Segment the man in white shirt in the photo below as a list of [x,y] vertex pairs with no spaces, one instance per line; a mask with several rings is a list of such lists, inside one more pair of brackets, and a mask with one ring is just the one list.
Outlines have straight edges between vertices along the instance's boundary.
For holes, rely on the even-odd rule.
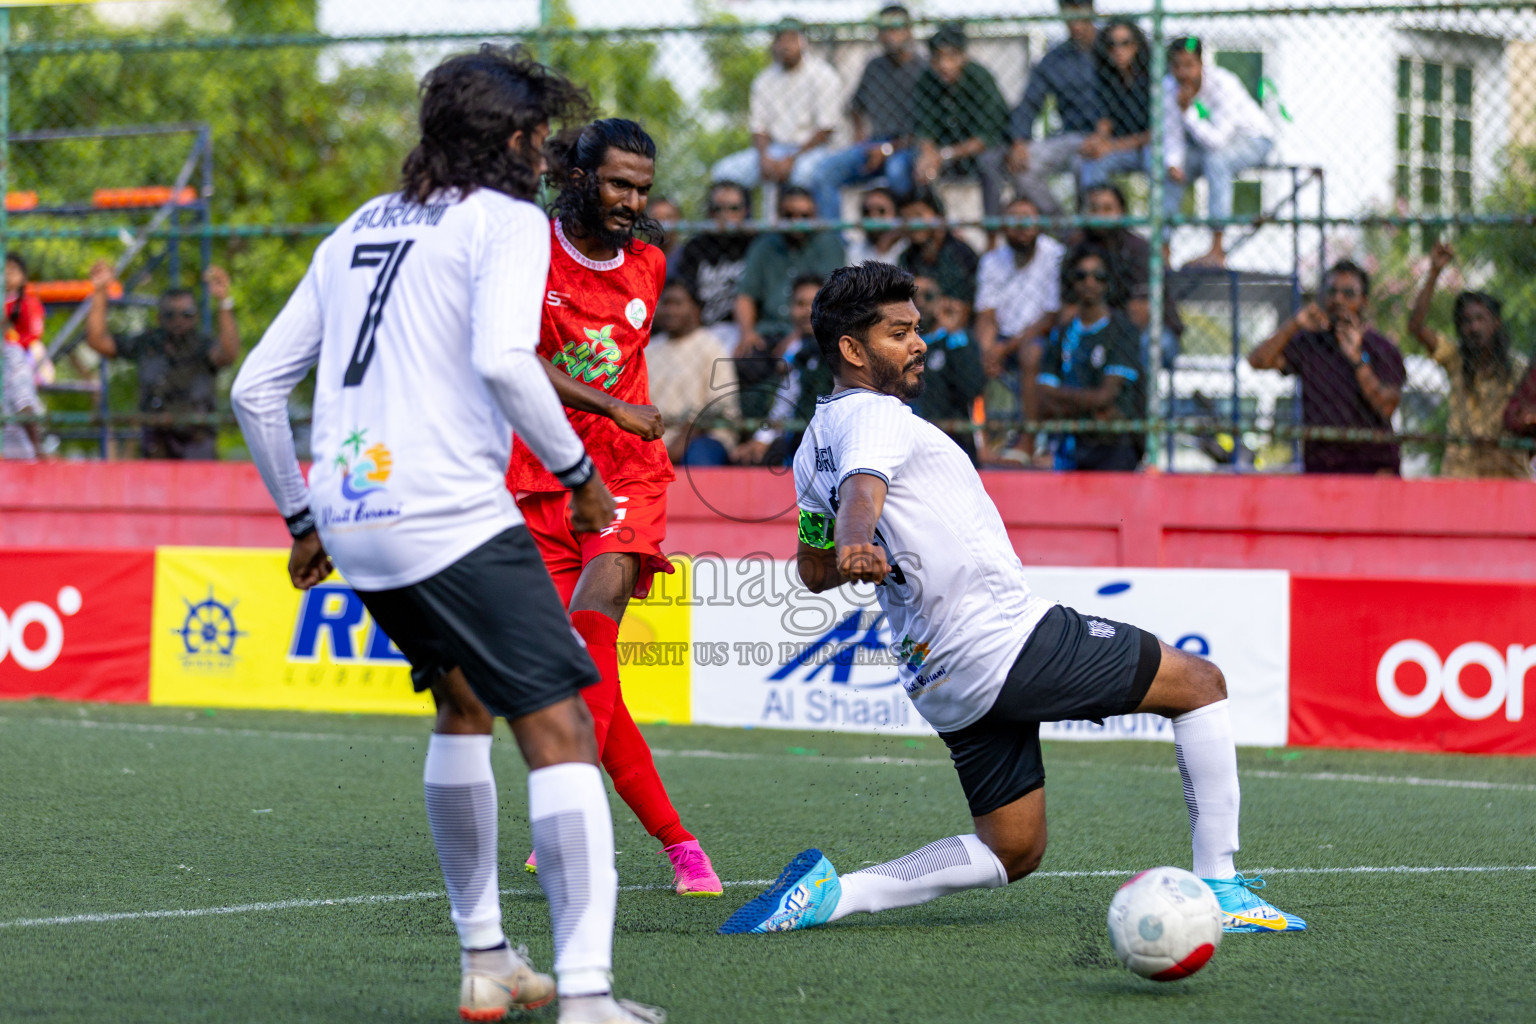
[[666,425],[662,438],[673,464],[697,466],[727,465],[738,440],[734,429],[715,422],[734,423],[740,419],[735,364],[718,337],[701,323],[702,304],[698,295],[684,280],[673,279],[664,287],[653,324],[660,337],[653,337],[646,350],[651,398]]
[[[1210,217],[1216,219],[1232,217],[1234,180],[1241,171],[1265,164],[1274,146],[1274,127],[1237,75],[1221,67],[1204,67],[1202,45],[1196,37],[1179,37],[1169,45],[1169,74],[1164,83],[1166,187],[1164,193],[1165,214],[1172,217],[1179,212],[1187,186],[1202,175],[1208,180]],[[1213,227],[1211,250],[1190,265],[1217,267],[1224,266],[1223,228]]]
[[784,19],[776,26],[772,44],[773,63],[754,79],[750,94],[749,125],[754,147],[726,156],[712,168],[712,181],[734,181],[753,189],[763,183],[799,185],[808,189],[814,187],[817,168],[828,154],[826,145],[836,127],[841,104],[842,84],[835,70],[828,63],[808,53],[803,24],[794,19]]
[[1260,882],[1237,874],[1232,859],[1238,848],[1238,776],[1224,677],[1213,663],[1170,646],[1132,625],[1082,615],[1032,593],[1000,516],[964,453],[936,427],[916,417],[905,403],[923,392],[924,351],[912,275],[884,264],[870,263],[836,270],[816,298],[813,320],[816,339],[835,378],[834,392],[820,401],[794,462],[799,518],[798,570],[806,587],[816,594],[848,583],[871,584],[890,624],[903,691],[949,747],[975,823],[975,833],[942,839],[904,857],[841,876],[818,848],[800,853],[769,889],[736,912],[719,930],[727,935],[814,927],[846,916],[921,904],[950,892],[1003,886],[1036,870],[1046,847],[1046,827],[1039,722],[1144,712],[1170,717],[1191,825],[1195,869],[1218,896],[1226,931],[1302,931],[1306,924],[1256,897]]
[[[585,92],[521,52],[487,46],[439,65],[423,81],[419,144],[405,162],[402,191],[369,200],[317,248],[308,272],[241,370],[231,397],[254,461],[295,538],[288,568],[295,587],[312,588],[339,566],[377,624],[409,660],[416,689],[431,689],[441,714],[423,765],[426,806],[461,946],[460,1014],[467,1020],[492,1020],[560,998],[560,1024],[635,1024],[659,1019],[656,1012],[612,999],[612,939],[617,887],[611,819],[589,712],[578,691],[599,679],[504,482],[514,430],[572,494],[573,527],[595,532],[612,522],[616,505],[576,434],[536,353],[550,254],[550,222],[534,204],[550,120],[570,122],[586,113]],[[503,933],[497,877],[497,796],[491,770],[490,716],[477,736],[444,726],[444,713],[473,701],[508,721],[528,764],[529,818],[553,925],[557,982],[533,969]],[[314,368],[313,467],[307,485],[297,460],[286,407],[290,390]]]
[[[1065,250],[1062,244],[1034,227],[1015,226],[1004,229],[1005,244],[985,253],[979,260],[976,302],[976,332],[990,375],[995,376],[1003,370],[1006,360],[1048,333],[1060,308],[1060,263]],[[1041,216],[1034,201],[1021,196],[1013,199],[1004,209],[1004,217],[1028,218]]]

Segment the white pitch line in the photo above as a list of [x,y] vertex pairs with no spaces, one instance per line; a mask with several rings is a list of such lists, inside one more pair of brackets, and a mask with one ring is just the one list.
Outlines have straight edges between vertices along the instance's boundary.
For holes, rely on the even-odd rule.
[[[17,723],[27,722],[92,729],[155,733],[203,734],[223,737],[338,742],[378,742],[421,744],[423,736],[321,733],[148,723],[128,723],[36,717],[19,718],[0,716],[0,722]],[[1536,792],[1536,784],[1351,773],[1240,769],[1239,776],[1272,780],[1313,781],[1515,792]],[[949,759],[924,759],[876,755],[854,756],[829,756],[805,754],[652,748],[653,756],[734,761],[792,761],[806,763],[897,766],[902,767],[943,767],[952,764]],[[1058,760],[1051,762],[1051,768],[1104,768],[1097,762]],[[1173,773],[1176,766],[1130,765],[1131,770],[1156,773]]]
[[[85,914],[0,921],[0,929],[104,923],[144,920],[189,918],[298,909],[381,904],[443,899],[447,894],[442,891],[420,891],[400,894],[381,894],[325,899],[298,899],[213,907]],[[1397,865],[1307,868],[1274,868],[1250,869],[1250,875],[1294,874],[1299,875],[1403,874],[1412,875],[1536,872],[1536,865],[1476,866],[1424,866]],[[1107,869],[1086,871],[1043,871],[1033,873],[1032,878],[1076,879],[1081,878],[1122,878],[1134,874],[1136,869]],[[503,896],[530,898],[543,896],[541,890],[522,887],[500,890]],[[673,886],[666,884],[619,885],[619,892],[670,890]],[[723,881],[725,887],[759,887],[771,885],[774,879]]]

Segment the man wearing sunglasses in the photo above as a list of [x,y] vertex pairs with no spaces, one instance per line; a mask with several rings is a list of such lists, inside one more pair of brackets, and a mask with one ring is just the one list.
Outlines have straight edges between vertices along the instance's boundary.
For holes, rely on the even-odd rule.
[[737,285],[744,271],[746,254],[754,235],[739,229],[752,215],[748,190],[738,182],[721,181],[711,185],[707,198],[707,213],[718,229],[692,237],[679,252],[670,273],[697,294],[702,305],[701,323],[712,330],[728,350],[733,349],[739,337],[739,329],[734,320]]
[[[89,272],[93,287],[86,327],[86,344],[103,356],[137,362],[141,413],[187,413],[210,414],[215,411],[217,371],[234,363],[240,354],[240,336],[233,312],[229,275],[219,266],[209,266],[203,280],[217,308],[217,338],[211,337],[200,329],[200,314],[194,292],[184,288],[171,288],[160,297],[157,327],[123,338],[114,337],[107,325],[108,292],[117,282],[112,266],[99,260]],[[145,426],[142,436],[143,455],[152,459],[216,459],[216,429],[206,426]]]
[[[1392,432],[1391,418],[1400,401],[1406,377],[1405,363],[1397,346],[1367,323],[1366,306],[1369,294],[1369,274],[1357,264],[1346,260],[1331,266],[1323,281],[1324,306],[1309,303],[1247,356],[1251,367],[1296,375],[1301,382],[1302,422],[1307,427],[1333,427]],[[1401,454],[1397,444],[1306,440],[1303,459],[1305,473],[1399,475]]]

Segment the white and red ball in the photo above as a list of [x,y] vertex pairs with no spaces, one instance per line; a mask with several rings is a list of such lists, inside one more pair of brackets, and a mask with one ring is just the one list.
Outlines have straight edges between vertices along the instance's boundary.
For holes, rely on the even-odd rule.
[[1133,972],[1154,981],[1172,981],[1194,974],[1208,962],[1222,938],[1222,913],[1213,891],[1192,872],[1166,865],[1141,872],[1123,884],[1111,902],[1108,913],[1108,934],[1116,956]]

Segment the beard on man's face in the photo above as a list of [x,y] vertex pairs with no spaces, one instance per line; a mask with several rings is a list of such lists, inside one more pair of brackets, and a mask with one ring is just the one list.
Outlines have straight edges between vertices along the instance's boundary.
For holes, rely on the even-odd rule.
[[[596,176],[588,174],[569,184],[561,192],[557,202],[557,210],[563,218],[575,224],[582,235],[594,239],[605,248],[624,249],[628,247],[637,233],[658,239],[662,233],[659,222],[643,214],[637,214],[622,205],[607,207],[603,205]],[[620,223],[620,228],[610,228],[610,222]]]
[[878,392],[895,396],[904,400],[914,400],[923,393],[925,385],[924,377],[919,373],[914,379],[908,376],[910,372],[924,363],[923,356],[918,356],[904,363],[888,360],[868,349],[872,382]]

